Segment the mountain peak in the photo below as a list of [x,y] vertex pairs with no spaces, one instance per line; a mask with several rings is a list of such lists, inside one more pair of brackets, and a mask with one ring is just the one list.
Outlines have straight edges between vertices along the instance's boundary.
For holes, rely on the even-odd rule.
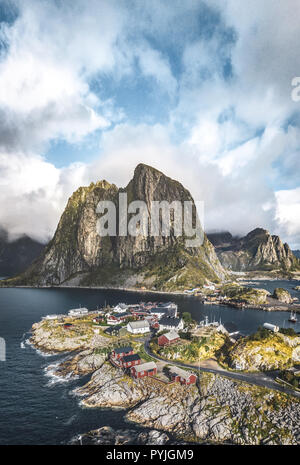
[[246,239],[247,238],[258,236],[266,236],[270,235],[269,231],[265,229],[258,227],[251,231],[246,235]]
[[[218,281],[226,275],[218,260],[213,247],[205,236],[203,244],[192,247],[185,247],[186,236],[176,234],[171,221],[170,234],[152,234],[136,235],[120,232],[118,219],[120,214],[119,193],[127,193],[128,204],[136,200],[145,202],[150,216],[151,214],[151,202],[193,201],[189,192],[177,181],[171,179],[155,168],[141,163],[135,168],[134,175],[127,187],[120,189],[106,181],[100,181],[87,187],[79,188],[70,199],[61,218],[53,239],[37,263],[20,278],[23,282],[35,284],[50,285],[71,282],[84,285],[100,285],[130,287],[138,284],[155,289],[172,290],[189,287],[196,287],[209,281]],[[97,207],[100,201],[112,201],[116,207],[117,217],[114,232],[104,236],[98,234],[97,226],[99,218]],[[151,216],[147,225],[151,225]]]

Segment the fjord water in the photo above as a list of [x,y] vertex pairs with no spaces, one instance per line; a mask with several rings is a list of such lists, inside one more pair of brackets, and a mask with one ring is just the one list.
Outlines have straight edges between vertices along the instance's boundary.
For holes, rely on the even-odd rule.
[[[239,330],[246,334],[255,330],[266,321],[280,325],[290,326],[287,312],[265,312],[258,310],[240,310],[218,305],[202,305],[198,299],[193,297],[162,295],[109,290],[71,289],[11,289],[1,288],[0,293],[0,336],[6,340],[6,361],[0,363],[0,444],[60,444],[69,442],[76,434],[83,433],[101,426],[109,425],[115,428],[124,428],[129,426],[124,420],[124,411],[101,409],[84,409],[79,404],[79,399],[70,393],[73,388],[86,382],[88,378],[66,382],[57,382],[57,379],[46,376],[45,369],[65,356],[44,356],[36,351],[27,343],[31,326],[48,313],[65,313],[71,308],[85,306],[91,310],[106,303],[112,305],[120,302],[137,303],[142,300],[163,301],[173,300],[178,304],[180,311],[188,311],[200,322],[207,314],[211,321],[220,319],[224,322],[231,321],[235,322]],[[281,286],[290,289],[300,282],[281,282],[276,281],[275,287]],[[274,282],[259,282],[259,287],[272,288]],[[300,328],[299,322],[294,328],[299,332]],[[129,427],[139,429],[138,425]]]

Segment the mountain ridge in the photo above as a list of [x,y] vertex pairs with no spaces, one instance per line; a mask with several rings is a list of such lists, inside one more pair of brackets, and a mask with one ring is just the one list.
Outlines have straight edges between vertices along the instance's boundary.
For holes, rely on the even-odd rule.
[[300,261],[292,252],[287,243],[283,243],[278,235],[270,235],[270,232],[262,228],[256,228],[243,237],[233,237],[229,232],[208,234],[208,238],[212,241],[219,259],[224,268],[233,271],[271,271],[275,269],[280,269],[284,271],[300,270]]
[[9,240],[7,231],[0,227],[0,276],[12,276],[25,270],[41,252],[46,245],[37,241],[24,234],[16,240]]
[[150,212],[150,202],[154,200],[171,202],[175,200],[193,202],[190,192],[178,182],[168,177],[161,172],[147,165],[140,164],[135,168],[133,178],[125,188],[120,188],[104,180],[77,189],[70,198],[58,224],[55,234],[43,253],[25,273],[2,284],[7,285],[58,285],[74,283],[78,285],[103,285],[112,286],[117,285],[133,287],[140,286],[160,290],[174,290],[198,286],[211,281],[217,282],[223,279],[226,275],[215,253],[214,248],[205,235],[202,246],[187,249],[184,245],[184,237],[176,237],[172,227],[170,236],[123,237],[119,235],[100,237],[96,230],[97,218],[96,209],[99,202],[109,200],[115,202],[118,219],[119,208],[119,193],[126,193],[128,204],[134,200],[143,200]]

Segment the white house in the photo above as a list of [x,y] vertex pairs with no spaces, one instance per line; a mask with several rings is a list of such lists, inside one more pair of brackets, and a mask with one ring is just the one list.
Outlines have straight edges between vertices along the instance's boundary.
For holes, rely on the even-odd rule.
[[145,333],[150,332],[150,325],[148,321],[146,320],[139,320],[141,321],[137,321],[129,322],[127,325],[127,331],[134,334],[141,334]]
[[120,303],[116,305],[113,310],[116,313],[125,313],[128,307],[129,306],[124,303]]
[[182,319],[180,318],[168,317],[164,317],[159,320],[159,331],[166,330],[174,330],[178,331],[183,329],[184,327],[184,323]]
[[73,309],[69,310],[68,315],[71,316],[82,316],[88,314],[88,309],[83,307],[84,308]]
[[153,307],[155,308],[150,309],[150,312],[151,316],[156,317],[158,319],[160,319],[167,314],[168,310],[165,308],[157,307]]

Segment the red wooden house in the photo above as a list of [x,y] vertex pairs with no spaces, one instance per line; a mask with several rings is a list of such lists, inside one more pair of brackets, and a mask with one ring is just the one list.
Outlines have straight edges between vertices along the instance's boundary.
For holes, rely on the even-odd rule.
[[158,337],[158,345],[161,346],[169,345],[174,343],[181,339],[180,338],[180,337],[176,331],[171,331]]
[[72,329],[73,325],[70,323],[65,323],[64,325],[64,329],[68,329],[66,330]]
[[171,374],[171,379],[176,382],[178,382],[183,385],[186,385],[195,384],[197,380],[197,376],[193,373],[185,371],[180,368],[176,367],[176,368]]
[[114,315],[112,314],[107,317],[107,324],[110,325],[116,325],[120,323],[121,323],[121,319],[119,315]]
[[127,346],[125,347],[120,347],[113,350],[111,355],[112,355],[113,358],[121,359],[122,358],[125,356],[131,355],[134,353],[132,348],[131,346]]
[[127,355],[123,357],[122,358],[120,361],[123,368],[130,368],[141,364],[141,360],[139,355],[137,354],[133,354],[131,355]]
[[131,368],[131,375],[139,379],[148,376],[155,376],[157,372],[157,367],[155,363],[153,362],[148,362]]

